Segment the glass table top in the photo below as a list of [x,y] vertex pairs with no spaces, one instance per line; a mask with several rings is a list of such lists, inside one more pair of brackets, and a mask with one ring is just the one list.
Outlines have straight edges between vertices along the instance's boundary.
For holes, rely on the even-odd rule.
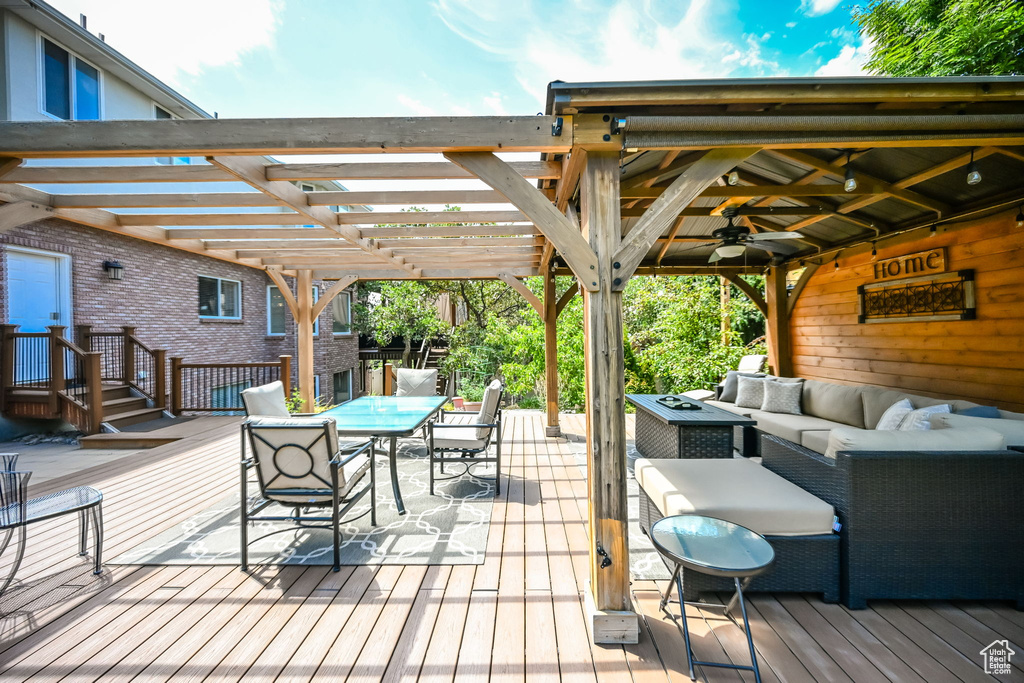
[[664,518],[654,523],[651,529],[651,539],[660,552],[676,562],[705,573],[727,576],[741,576],[755,574],[768,567],[774,560],[774,551],[771,545],[760,535],[742,526],[720,519],[696,515],[679,515]]
[[367,435],[378,436],[405,435],[410,434],[420,427],[448,401],[447,397],[439,396],[422,397],[372,396],[364,396],[323,412],[319,415],[332,417],[336,420],[338,433],[344,435]]

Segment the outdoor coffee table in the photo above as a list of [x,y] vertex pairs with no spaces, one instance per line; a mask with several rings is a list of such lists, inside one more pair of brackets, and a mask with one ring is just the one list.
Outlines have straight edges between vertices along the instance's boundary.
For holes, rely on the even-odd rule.
[[635,440],[636,448],[642,456],[650,459],[671,458],[722,458],[733,457],[734,427],[739,426],[753,426],[757,422],[749,418],[694,400],[689,401],[700,406],[698,410],[676,410],[657,402],[664,395],[644,395],[630,394],[625,398],[636,407]]
[[400,489],[397,467],[397,438],[412,436],[445,405],[448,399],[441,396],[424,397],[364,396],[319,414],[335,418],[339,437],[374,438],[390,438],[389,465],[394,497],[399,514],[406,514]]
[[[754,577],[766,571],[774,561],[775,555],[773,548],[764,537],[742,526],[720,519],[697,515],[677,515],[660,519],[651,526],[649,535],[655,547],[667,560],[675,565],[673,576],[659,607],[675,620],[667,608],[674,583],[679,596],[680,614],[691,680],[695,680],[694,665],[709,666],[753,671],[756,682],[760,683],[760,676],[742,591]],[[723,609],[727,617],[738,602],[740,607],[751,660],[750,666],[696,660],[691,649],[685,606],[689,604],[698,604],[702,609],[715,608]],[[682,572],[683,568],[712,576],[732,578],[737,590],[726,606],[701,603],[689,603],[684,600]]]

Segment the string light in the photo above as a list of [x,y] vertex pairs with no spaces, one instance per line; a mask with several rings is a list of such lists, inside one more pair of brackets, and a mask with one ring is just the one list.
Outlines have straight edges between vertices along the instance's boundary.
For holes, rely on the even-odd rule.
[[1015,217],[1016,225],[1017,229],[1024,229],[1024,205],[1020,205],[1017,216]]
[[727,181],[728,185],[733,186],[737,186],[740,181],[740,177],[737,169],[733,169],[727,176]]
[[851,151],[847,151],[847,158],[844,188],[845,192],[854,192],[857,188],[857,182],[851,165],[852,153]]
[[974,149],[972,148],[970,155],[970,162],[967,169],[967,174],[966,181],[968,185],[978,185],[982,180],[982,174],[978,171],[976,163],[974,160]]
[[928,236],[934,236],[937,232],[937,224],[933,223],[930,228],[930,235]]
[[839,256],[837,254],[834,261],[834,269],[835,271],[839,271],[840,267],[838,261]]
[[873,241],[872,244],[872,249],[871,254],[872,258],[878,257],[877,256],[877,250],[876,245]]

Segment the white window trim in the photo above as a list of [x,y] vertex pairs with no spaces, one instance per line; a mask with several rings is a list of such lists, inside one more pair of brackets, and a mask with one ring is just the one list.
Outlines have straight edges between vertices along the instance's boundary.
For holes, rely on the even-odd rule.
[[[287,330],[287,315],[285,319],[285,331],[281,332],[272,332],[271,313],[271,289],[278,289],[276,285],[267,285],[266,292],[267,324],[266,335],[268,336],[279,337],[284,337]],[[284,310],[288,311],[287,303]]]
[[[171,157],[154,157],[155,164],[166,166],[185,165],[192,165],[192,157],[169,156]],[[180,117],[176,115],[165,107],[153,100],[154,120],[180,120]],[[158,109],[163,111],[169,115],[169,119],[161,119],[156,115]],[[179,161],[184,158],[186,161]]]
[[[74,329],[73,290],[73,283],[71,277],[72,258],[69,254],[13,245],[5,245],[5,249],[9,252],[14,252],[32,254],[49,257],[57,259],[59,265],[58,269],[60,300],[62,311],[66,312],[66,322],[55,321],[55,324],[63,324],[67,326],[69,335]],[[7,290],[7,297],[11,297],[11,289],[9,283],[5,282]]]
[[[242,320],[242,282],[237,280],[217,276],[197,274],[197,288],[198,286],[198,278],[216,279],[219,283],[224,281],[233,282],[238,284],[238,307],[239,314],[236,316],[226,316],[218,315],[214,316],[208,315],[199,315],[199,319],[216,320]],[[218,283],[218,300],[219,302],[221,291]]]
[[[98,75],[98,120],[105,120],[105,73],[100,67],[69,49],[65,45],[37,30],[36,34],[37,40],[37,70],[38,112],[54,121],[62,121],[66,120],[46,112],[45,93],[45,73],[44,40],[48,41],[64,50],[75,60],[80,60],[95,69]],[[75,114],[77,91],[72,72],[71,79],[69,110],[70,115],[69,121],[76,121]],[[74,67],[73,61],[70,65],[73,73]]]
[[[278,289],[277,285],[267,285],[266,305],[267,311],[267,336],[282,337],[286,333],[275,333],[271,331],[271,322],[270,318],[271,302],[270,296],[271,289]],[[312,289],[312,296],[314,305],[319,299],[320,292],[318,287],[314,285]],[[314,321],[313,332],[314,336],[319,336],[319,317]]]
[[352,314],[352,290],[347,289],[337,295],[338,296],[347,295],[348,305],[347,304],[348,314],[348,318],[349,332],[333,332],[333,307],[332,310],[332,333],[334,337],[350,337],[353,335]]

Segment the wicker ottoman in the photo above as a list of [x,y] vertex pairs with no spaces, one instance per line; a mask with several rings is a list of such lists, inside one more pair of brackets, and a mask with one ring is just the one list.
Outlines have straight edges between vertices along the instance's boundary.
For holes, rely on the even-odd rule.
[[[821,593],[825,602],[839,602],[839,536],[832,532],[833,511],[831,506],[772,472],[744,458],[727,459],[671,460],[637,459],[635,469],[640,491],[640,526],[646,532],[655,521],[666,516],[680,514],[697,514],[720,518],[744,526],[764,535],[776,551],[776,560],[773,566],[751,584],[750,590],[757,592],[806,592]],[[696,600],[700,592],[733,590],[728,580],[686,570],[683,574],[684,600]]]

